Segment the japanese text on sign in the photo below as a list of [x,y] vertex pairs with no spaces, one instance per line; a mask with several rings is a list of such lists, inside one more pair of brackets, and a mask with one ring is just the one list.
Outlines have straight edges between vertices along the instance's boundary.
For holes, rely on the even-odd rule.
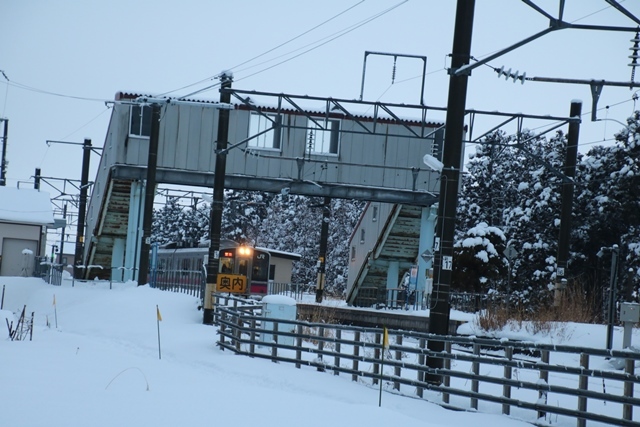
[[243,275],[229,274],[219,274],[217,277],[217,284],[216,288],[217,292],[240,293],[246,293],[247,289],[247,277]]

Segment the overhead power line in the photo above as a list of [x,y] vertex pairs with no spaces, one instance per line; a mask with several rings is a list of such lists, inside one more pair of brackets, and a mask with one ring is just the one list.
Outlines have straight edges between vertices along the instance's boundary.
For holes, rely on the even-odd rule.
[[[229,69],[231,71],[232,71],[241,66],[253,61],[286,45],[309,33],[318,28],[319,28],[363,3],[365,1],[363,0],[355,4],[326,20],[276,46],[267,50],[262,53],[251,58]],[[206,78],[179,88],[160,94],[162,96],[200,84],[218,77],[219,73]]]
[[[331,35],[302,47],[288,53],[264,62],[262,63],[266,63],[300,50],[314,44],[316,45],[284,60],[248,75],[235,80],[236,82],[243,80],[261,73],[276,67],[297,58],[305,54],[329,43],[365,25],[383,16],[402,5],[408,2],[408,0],[404,0],[359,22],[334,33]],[[218,85],[217,83],[182,96],[179,98],[185,98],[209,90]],[[249,67],[244,69],[246,70],[254,67]]]

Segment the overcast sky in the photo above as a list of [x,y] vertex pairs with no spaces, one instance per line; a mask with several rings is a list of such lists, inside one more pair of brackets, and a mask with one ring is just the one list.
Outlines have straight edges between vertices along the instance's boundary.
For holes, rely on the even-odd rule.
[[[456,2],[452,0],[377,0],[273,1],[256,0],[210,1],[199,0],[167,1],[5,0],[0,3],[0,68],[9,80],[0,75],[0,117],[9,118],[8,161],[8,186],[16,186],[19,181],[28,181],[38,167],[46,177],[80,179],[82,153],[80,147],[60,144],[45,145],[46,139],[80,142],[88,136],[96,147],[103,144],[111,112],[105,105],[120,90],[157,94],[184,95],[215,83],[211,77],[226,69],[234,70],[234,88],[354,99],[360,96],[364,51],[371,51],[428,56],[425,104],[445,108],[448,88],[447,54],[451,53]],[[531,82],[522,85],[498,77],[491,66],[526,72],[527,77],[544,77],[630,81],[629,58],[633,33],[564,29],[541,38],[474,70],[469,82],[467,109],[567,116],[571,100],[580,99],[584,102],[580,142],[582,151],[611,138],[622,126],[613,121],[590,123],[591,95],[589,86]],[[521,1],[476,0],[472,53],[478,60],[547,28],[548,20]],[[421,64],[420,60],[398,58],[395,83],[391,84],[393,61],[391,57],[369,56],[363,99],[372,101],[418,103],[420,99]],[[578,23],[635,27],[635,23],[610,7],[604,0],[566,0],[565,21]],[[634,109],[633,89],[605,87],[600,99],[598,116],[624,122]],[[558,0],[533,0],[552,15],[558,15]],[[625,1],[621,4],[640,17],[640,1]],[[217,88],[194,95],[198,98],[218,99]],[[246,64],[237,66],[288,41],[285,45]],[[94,175],[99,158],[93,154],[91,179]],[[445,119],[435,113],[433,119]]]

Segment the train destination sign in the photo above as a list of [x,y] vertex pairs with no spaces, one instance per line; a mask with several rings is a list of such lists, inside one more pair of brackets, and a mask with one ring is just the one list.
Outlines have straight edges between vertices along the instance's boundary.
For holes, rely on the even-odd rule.
[[236,293],[243,294],[247,292],[247,278],[245,275],[235,274],[229,274],[219,273],[217,276],[216,291],[221,292]]

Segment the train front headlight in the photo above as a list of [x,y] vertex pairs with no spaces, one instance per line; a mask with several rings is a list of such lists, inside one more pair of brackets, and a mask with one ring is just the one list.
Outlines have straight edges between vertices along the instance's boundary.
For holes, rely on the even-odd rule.
[[251,248],[247,246],[239,246],[238,249],[238,255],[245,257],[250,257],[252,254],[252,248]]

